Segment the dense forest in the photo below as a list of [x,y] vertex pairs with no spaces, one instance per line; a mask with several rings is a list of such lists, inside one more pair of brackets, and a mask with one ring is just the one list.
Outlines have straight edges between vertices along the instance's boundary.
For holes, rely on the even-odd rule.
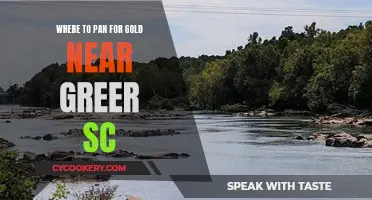
[[161,108],[172,108],[176,106],[189,106],[200,109],[218,109],[227,105],[240,105],[250,109],[255,109],[263,106],[280,109],[312,110],[318,112],[323,112],[327,110],[327,105],[334,103],[353,106],[359,109],[372,109],[372,20],[363,24],[349,27],[338,32],[332,32],[317,28],[316,23],[305,26],[303,31],[298,33],[291,26],[285,27],[280,36],[263,40],[257,32],[250,34],[247,43],[232,50],[227,50],[225,56],[209,56],[203,55],[196,58],[187,57],[173,58],[159,58],[147,63],[133,63],[134,74],[123,74],[66,74],[66,64],[51,64],[45,68],[22,86],[14,85],[7,89],[9,96],[1,102],[13,102],[28,106],[59,107],[59,91],[61,83],[68,81],[72,82],[83,81],[135,81],[139,83],[140,89],[140,101],[142,106]]

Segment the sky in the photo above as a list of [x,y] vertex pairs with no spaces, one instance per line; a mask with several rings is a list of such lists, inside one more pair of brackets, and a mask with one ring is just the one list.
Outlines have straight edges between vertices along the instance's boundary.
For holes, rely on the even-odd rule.
[[[216,14],[175,13],[166,11],[167,16],[173,38],[178,55],[196,56],[202,54],[224,54],[227,49],[233,49],[246,43],[250,33],[257,32],[264,38],[269,38],[280,35],[283,28],[289,25],[293,26],[296,31],[302,31],[304,26],[316,21],[319,28],[335,31],[345,28],[349,25],[364,22],[369,18],[362,19],[348,18],[329,18],[309,16],[267,16]],[[294,9],[301,9],[306,8],[328,10],[344,9],[351,10],[372,10],[372,1],[368,0],[272,0],[162,0],[167,11],[167,6],[179,4],[180,5],[188,5],[192,4],[203,5],[215,5],[221,7],[244,7],[267,8]],[[317,14],[334,14],[329,12],[316,13]],[[350,15],[358,15],[357,11]],[[238,11],[242,13],[248,11]],[[211,9],[216,11],[216,8]]]
[[[225,51],[229,49],[234,49],[241,45],[245,45],[250,34],[257,31],[263,39],[275,36],[279,36],[284,27],[289,26],[293,26],[296,31],[303,31],[304,26],[316,21],[319,28],[335,31],[345,28],[349,25],[357,25],[361,22],[366,22],[368,18],[333,17],[329,18],[318,16],[292,16],[233,14],[209,13],[181,12],[174,12],[175,10],[225,12],[258,12],[251,8],[262,8],[277,9],[284,11],[291,9],[309,9],[324,10],[306,14],[335,15],[356,15],[360,16],[367,15],[365,11],[372,11],[372,1],[368,0],[253,0],[162,0],[166,11],[166,15],[176,51],[178,56],[198,56],[203,54],[210,55],[224,55]],[[3,54],[3,58],[0,61],[0,69],[4,69],[8,66],[8,73],[0,73],[0,86],[4,88],[8,87],[9,83],[16,83],[22,85],[49,64],[60,61],[66,58],[63,52],[46,50],[38,53],[45,56],[32,56],[33,52],[23,49],[17,49],[18,54],[22,55],[24,59],[19,59],[19,55]],[[0,25],[17,26],[24,27],[21,32],[27,31],[31,34],[39,34],[39,42],[50,49],[55,49],[53,42],[46,42],[43,38],[49,38],[50,34],[55,34],[55,29],[54,24],[47,21],[53,19],[53,12],[46,20],[35,14],[35,19],[28,16],[22,16],[22,9],[18,12],[4,8],[0,8]],[[341,13],[334,13],[328,10],[337,10],[335,9],[360,10],[365,12]],[[109,16],[105,12],[89,16],[97,21]],[[6,29],[0,32],[0,37],[5,38],[9,37],[9,34],[14,37],[13,33],[6,32]],[[24,45],[32,43],[20,35],[19,42]],[[26,59],[29,66],[26,68],[17,68],[23,64]],[[76,18],[72,12],[66,21],[71,20]],[[234,7],[244,9],[232,11],[228,9]],[[273,11],[268,13],[275,14]],[[37,19],[41,20],[39,23]]]

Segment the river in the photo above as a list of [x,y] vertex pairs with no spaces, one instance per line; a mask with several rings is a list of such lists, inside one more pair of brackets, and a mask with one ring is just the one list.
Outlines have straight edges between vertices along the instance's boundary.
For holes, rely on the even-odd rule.
[[[196,115],[195,118],[211,174],[222,175],[358,175],[371,174],[372,168],[369,160],[372,156],[371,149],[357,149],[325,147],[324,142],[314,142],[296,141],[291,138],[300,135],[305,135],[322,130],[343,130],[355,133],[371,133],[371,129],[367,128],[318,126],[309,125],[306,118],[292,117],[259,118],[251,117],[239,117],[227,115]],[[65,131],[72,127],[79,126],[79,122],[73,121],[48,121],[36,119],[37,120],[14,120],[9,124],[0,124],[0,136],[14,142],[20,151],[32,151],[38,153],[45,153],[46,149],[50,150],[62,150],[57,147],[63,145],[67,147],[76,148],[80,147],[82,143],[67,141],[49,142],[45,145],[40,145],[40,141],[18,139],[23,135],[41,135],[47,130],[53,129],[57,132]],[[118,196],[128,194],[136,195],[146,200],[173,200],[184,199],[172,182],[134,181],[113,181],[109,184],[119,184]],[[56,186],[51,184],[34,199],[39,200],[45,199]],[[88,188],[90,184],[82,184],[78,187],[72,184],[68,187],[72,190]],[[183,136],[170,136],[174,138]]]

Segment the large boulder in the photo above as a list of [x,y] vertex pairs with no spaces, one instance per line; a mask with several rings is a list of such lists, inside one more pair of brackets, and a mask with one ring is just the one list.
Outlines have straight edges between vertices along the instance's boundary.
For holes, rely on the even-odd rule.
[[39,140],[43,138],[40,136],[35,136],[37,137],[33,137],[32,139],[37,140]]
[[43,140],[49,141],[59,139],[57,137],[52,135],[53,134],[47,134],[43,136]]
[[0,138],[0,150],[2,150],[10,148],[15,146],[15,145],[14,143],[7,140],[3,138]]
[[358,140],[364,139],[368,140],[372,140],[372,134],[362,134],[358,136],[357,137]]
[[47,157],[48,160],[58,161],[62,160],[67,157],[71,155],[69,152],[59,151],[56,151],[49,153]]
[[354,148],[364,148],[366,144],[366,143],[368,140],[364,138],[360,138],[362,139],[358,139],[351,144],[351,147]]
[[334,145],[335,139],[333,138],[328,138],[325,142],[326,146],[333,146]]
[[36,159],[37,154],[36,154],[32,152],[28,152],[28,151],[23,154],[23,159],[26,160],[31,161],[35,161]]
[[38,154],[37,156],[36,154],[35,160],[38,161],[46,160],[47,158],[48,157],[44,154]]
[[328,135],[327,139],[325,141],[325,146],[341,147],[360,148],[372,148],[372,135],[368,134],[358,135],[360,136],[354,137],[353,135],[346,133],[342,132],[340,133],[332,134]]
[[353,143],[355,143],[357,141],[356,138],[344,138],[338,137],[340,138],[335,138],[335,140],[333,146],[336,147],[351,147]]
[[352,147],[355,143],[357,140],[358,142],[357,138],[347,133],[341,132],[342,133],[333,134],[335,135],[330,135],[329,137],[334,139],[333,147]]
[[306,140],[301,136],[297,136],[293,139],[298,140]]
[[359,125],[368,126],[372,126],[372,120],[368,119],[366,120],[362,120],[362,121],[357,124]]
[[338,138],[354,138],[352,135],[344,132],[340,132],[342,133],[333,134],[335,135],[330,135],[331,137]]
[[366,141],[363,146],[363,148],[372,148],[372,141]]

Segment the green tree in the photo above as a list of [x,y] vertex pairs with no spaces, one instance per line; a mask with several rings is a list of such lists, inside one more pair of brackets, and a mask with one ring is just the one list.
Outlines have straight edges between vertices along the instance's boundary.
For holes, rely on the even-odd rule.
[[225,73],[226,67],[225,69],[226,60],[218,60],[207,64],[206,68],[200,73],[191,77],[190,94],[190,98],[192,102],[196,102],[203,107],[217,108],[222,105],[219,101],[221,98],[221,84],[223,80]]

